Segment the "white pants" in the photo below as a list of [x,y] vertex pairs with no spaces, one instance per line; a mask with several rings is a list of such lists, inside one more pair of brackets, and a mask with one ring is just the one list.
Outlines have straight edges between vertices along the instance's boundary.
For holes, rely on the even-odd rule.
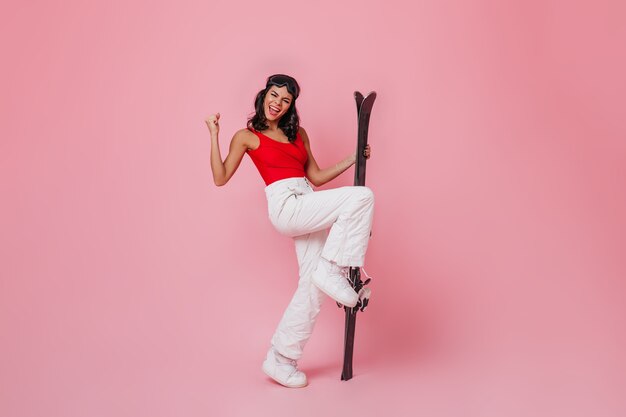
[[279,353],[292,359],[300,359],[303,349],[311,334],[323,300],[326,296],[311,283],[311,277],[321,257],[336,263],[341,266],[363,266],[364,259],[368,244],[372,222],[374,200],[372,190],[363,186],[351,186],[314,192],[306,178],[289,178],[272,183],[265,188],[270,221],[279,232],[294,239],[299,268],[299,281],[297,289],[280,322],[272,338],[272,344]]

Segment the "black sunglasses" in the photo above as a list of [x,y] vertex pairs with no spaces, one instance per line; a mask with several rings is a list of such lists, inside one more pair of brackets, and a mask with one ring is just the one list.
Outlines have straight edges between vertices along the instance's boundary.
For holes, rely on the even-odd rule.
[[267,82],[266,87],[273,85],[278,87],[282,87],[286,86],[289,93],[291,93],[295,100],[299,96],[300,90],[299,86],[295,80],[291,77],[286,75],[280,74],[269,76]]

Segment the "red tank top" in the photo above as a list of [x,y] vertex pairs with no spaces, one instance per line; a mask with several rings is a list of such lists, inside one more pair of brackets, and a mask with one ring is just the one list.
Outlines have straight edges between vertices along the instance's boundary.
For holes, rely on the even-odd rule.
[[308,156],[302,139],[298,131],[294,143],[287,143],[279,142],[255,130],[248,128],[259,137],[260,141],[259,147],[253,150],[247,150],[247,153],[253,161],[266,184],[267,185],[282,179],[294,177],[305,177],[304,166],[308,158]]

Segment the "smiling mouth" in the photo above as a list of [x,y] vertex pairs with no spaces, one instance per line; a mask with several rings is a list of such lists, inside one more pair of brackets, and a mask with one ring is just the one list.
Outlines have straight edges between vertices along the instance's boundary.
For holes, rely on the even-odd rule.
[[268,108],[270,115],[275,116],[279,114],[280,112],[280,110],[278,110],[274,107],[272,106],[268,106]]

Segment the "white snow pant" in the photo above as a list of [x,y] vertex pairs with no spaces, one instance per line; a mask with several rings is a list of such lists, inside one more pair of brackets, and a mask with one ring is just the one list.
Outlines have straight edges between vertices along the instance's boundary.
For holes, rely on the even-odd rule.
[[310,337],[323,300],[327,296],[311,283],[311,277],[321,257],[342,266],[362,267],[369,240],[372,222],[374,200],[372,190],[363,186],[350,186],[314,192],[305,177],[280,180],[265,187],[270,221],[279,232],[294,239],[299,268],[299,280],[297,289],[282,318],[270,342],[279,353],[289,358],[297,360],[301,357],[304,346]]

